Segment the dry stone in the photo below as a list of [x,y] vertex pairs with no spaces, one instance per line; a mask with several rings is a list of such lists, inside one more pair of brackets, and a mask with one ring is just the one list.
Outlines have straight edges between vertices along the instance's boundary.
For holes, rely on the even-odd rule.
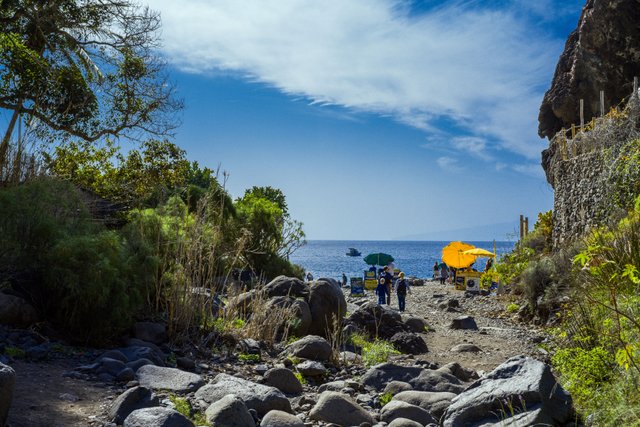
[[261,421],[260,427],[305,427],[305,424],[297,417],[293,415],[286,412],[276,410],[272,410],[265,415]]
[[186,417],[175,410],[163,407],[154,407],[152,408],[144,408],[133,411],[125,420],[123,424],[124,427],[194,427],[194,424]]
[[150,365],[146,365],[139,368],[136,373],[137,379],[142,386],[152,389],[158,389],[169,390],[178,393],[186,393],[194,391],[201,387],[205,383],[201,376],[193,373],[183,371],[175,368],[161,367]]
[[237,427],[255,427],[255,422],[247,407],[241,398],[232,394],[225,396],[213,403],[206,409],[205,414],[207,422],[214,426]]
[[396,400],[392,400],[383,407],[381,411],[381,420],[385,422],[389,423],[397,418],[405,418],[419,423],[422,425],[433,423],[437,423],[433,416],[426,410],[418,406],[402,401]]
[[346,426],[360,425],[362,423],[374,423],[373,417],[347,395],[339,392],[325,391],[320,396],[317,403],[310,412],[309,417],[314,420]]

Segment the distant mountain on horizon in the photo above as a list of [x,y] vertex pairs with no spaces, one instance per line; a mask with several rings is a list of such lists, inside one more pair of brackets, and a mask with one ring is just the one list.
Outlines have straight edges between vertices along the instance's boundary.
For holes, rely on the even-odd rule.
[[420,233],[419,234],[405,235],[394,238],[393,240],[415,240],[420,241],[424,240],[435,241],[453,241],[457,240],[466,241],[507,241],[517,239],[519,230],[517,222],[505,222],[499,223],[448,230]]

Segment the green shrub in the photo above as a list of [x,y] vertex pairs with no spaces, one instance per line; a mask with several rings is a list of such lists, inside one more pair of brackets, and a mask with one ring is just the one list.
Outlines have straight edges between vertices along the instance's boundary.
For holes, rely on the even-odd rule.
[[536,307],[538,298],[543,295],[544,291],[550,286],[553,281],[554,272],[554,265],[548,257],[544,257],[538,260],[531,261],[525,269],[521,272],[520,277],[519,284],[526,299],[532,307]]
[[583,406],[589,403],[595,396],[596,392],[607,380],[610,376],[612,367],[610,362],[614,359],[611,354],[601,347],[595,347],[589,350],[578,348],[559,349],[552,358],[552,362],[554,366],[560,374],[563,386],[569,391],[577,404]]
[[48,267],[44,274],[46,291],[51,301],[47,306],[48,318],[81,341],[93,342],[118,336],[132,323],[133,317],[142,306],[143,300],[137,283],[132,280],[131,265],[128,261],[128,254],[122,241],[116,232],[104,231],[94,235],[75,236],[60,240],[51,250],[48,257]]
[[250,363],[257,363],[261,361],[261,358],[259,354],[252,354],[242,353],[238,355],[238,359],[243,362]]
[[513,313],[517,312],[520,308],[520,306],[519,305],[515,303],[510,303],[506,308],[507,312],[512,313]]
[[393,395],[391,392],[387,392],[380,395],[378,400],[381,407],[383,407],[391,401],[393,397]]
[[308,384],[307,383],[307,381],[305,377],[299,372],[294,372],[294,375],[302,385]]
[[360,334],[354,334],[350,336],[350,342],[355,346],[360,348],[363,364],[367,367],[373,366],[387,361],[391,355],[402,354],[397,350],[388,342],[380,339],[370,340],[365,336]]

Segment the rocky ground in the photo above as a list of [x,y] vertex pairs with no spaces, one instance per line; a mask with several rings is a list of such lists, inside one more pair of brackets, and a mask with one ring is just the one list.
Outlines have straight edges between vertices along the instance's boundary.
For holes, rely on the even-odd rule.
[[[16,384],[8,420],[9,426],[111,426],[116,411],[131,405],[173,407],[170,397],[183,397],[195,407],[214,414],[219,425],[252,425],[250,418],[244,424],[238,420],[248,412],[264,426],[287,425],[386,425],[396,426],[428,425],[430,418],[422,412],[411,415],[417,402],[431,410],[430,416],[440,418],[454,395],[465,389],[473,380],[490,372],[513,356],[522,355],[545,361],[548,355],[539,346],[546,339],[543,333],[517,322],[516,315],[507,312],[506,307],[511,301],[505,297],[468,295],[447,285],[426,281],[424,286],[415,286],[407,297],[407,309],[402,318],[423,318],[429,330],[418,334],[428,346],[428,353],[392,356],[391,364],[377,371],[353,363],[336,366],[320,355],[324,347],[315,343],[302,343],[299,350],[289,349],[289,357],[248,342],[242,353],[260,353],[261,361],[238,360],[238,354],[214,354],[204,359],[194,355],[155,363],[157,355],[169,354],[171,349],[166,345],[158,347],[153,345],[140,352],[137,342],[129,342],[128,347],[106,354],[101,350],[76,349],[58,344],[48,346],[43,354],[16,354],[3,361],[16,371]],[[264,384],[274,385],[286,393],[286,400],[274,398],[266,407],[244,394],[249,389],[258,394],[273,392],[253,389]],[[419,390],[430,395],[409,396],[413,405],[396,401],[382,409],[379,400],[385,390],[394,393],[404,390]],[[32,333],[4,330],[4,345],[21,349],[21,340],[43,341]],[[370,293],[363,297],[346,297],[348,317],[376,297]],[[358,413],[351,421],[337,422],[321,414],[323,405],[334,408],[331,412]],[[452,329],[452,321],[465,315],[472,316],[478,328]],[[128,420],[131,426],[164,425],[157,419],[171,415],[153,413],[145,421]],[[435,407],[419,399],[445,399],[447,406]],[[303,387],[291,374],[290,369],[303,373],[307,380]],[[245,399],[221,398],[232,390]],[[393,298],[390,313],[397,312],[397,301]],[[541,369],[536,365],[532,368],[525,364],[519,370]],[[287,411],[298,416],[293,421],[287,418]],[[157,368],[163,364],[180,368]],[[421,421],[413,425],[404,418]],[[232,422],[223,420],[232,413]],[[174,420],[177,425],[193,425]],[[239,384],[238,377],[249,382]],[[121,396],[125,392],[136,397]],[[452,409],[451,421],[456,416]]]

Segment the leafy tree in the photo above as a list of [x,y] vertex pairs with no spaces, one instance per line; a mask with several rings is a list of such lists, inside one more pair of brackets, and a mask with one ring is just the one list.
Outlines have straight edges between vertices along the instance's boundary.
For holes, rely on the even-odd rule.
[[252,188],[245,191],[245,197],[249,196],[253,196],[266,199],[274,203],[276,203],[281,210],[284,216],[288,216],[288,207],[286,202],[286,198],[283,192],[279,189],[274,188],[269,186],[263,187],[253,186]]
[[159,200],[165,200],[169,194],[185,187],[188,176],[189,162],[185,159],[185,151],[168,141],[150,140],[142,143],[140,150],[130,150],[126,156],[109,139],[102,147],[81,140],[59,144],[52,155],[45,155],[45,160],[50,171],[54,174],[68,180],[81,187],[92,190],[102,197],[117,202],[133,205],[148,204],[157,205]]
[[177,125],[173,115],[181,105],[173,96],[174,90],[164,73],[164,63],[154,51],[157,44],[160,19],[158,14],[140,6],[132,0],[60,0],[43,2],[39,0],[0,0],[0,107],[13,112],[8,126],[0,143],[0,166],[5,164],[10,139],[17,121],[21,115],[27,118],[41,137],[74,136],[87,141],[95,141],[108,136],[138,137],[142,133],[165,134]]

